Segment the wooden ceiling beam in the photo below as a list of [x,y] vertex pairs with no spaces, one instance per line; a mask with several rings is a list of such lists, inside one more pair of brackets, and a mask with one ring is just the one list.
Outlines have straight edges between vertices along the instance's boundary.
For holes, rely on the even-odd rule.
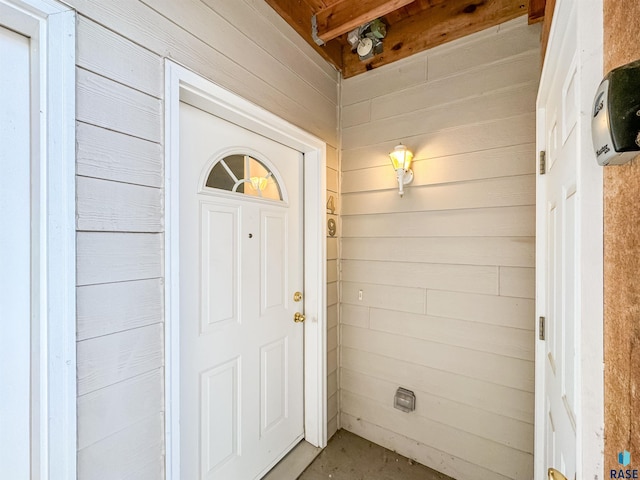
[[549,40],[551,27],[553,22],[554,13],[556,0],[547,0],[545,8],[544,19],[541,37],[541,56],[542,64],[544,64],[548,42]]
[[544,20],[545,14],[545,9],[547,0],[529,0],[528,15],[528,22],[530,25]]
[[499,24],[527,13],[526,0],[450,0],[433,6],[394,24],[388,28],[387,35],[384,41],[384,52],[366,61],[362,61],[348,49],[343,49],[343,77],[347,78],[398,60],[419,52]]
[[310,6],[304,0],[266,0],[266,3],[272,7],[282,18],[326,60],[340,70],[342,69],[342,47],[340,43],[336,42],[322,46],[318,46],[313,40],[311,34],[312,30],[311,23],[311,19],[314,13]]
[[344,0],[317,12],[316,16],[317,30],[317,37],[326,43],[333,39],[375,19],[381,17],[413,2],[415,0],[364,0],[356,1]]

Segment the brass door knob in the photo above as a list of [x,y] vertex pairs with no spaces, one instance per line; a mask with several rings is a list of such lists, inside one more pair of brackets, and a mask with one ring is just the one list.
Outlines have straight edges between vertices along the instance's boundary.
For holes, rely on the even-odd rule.
[[293,298],[294,302],[299,302],[302,300],[303,296],[301,292],[298,291],[294,293]]
[[299,323],[304,322],[305,320],[305,315],[299,312],[296,312],[294,315],[294,322]]
[[564,475],[555,469],[553,468],[549,468],[548,471],[548,479],[551,480],[568,480]]

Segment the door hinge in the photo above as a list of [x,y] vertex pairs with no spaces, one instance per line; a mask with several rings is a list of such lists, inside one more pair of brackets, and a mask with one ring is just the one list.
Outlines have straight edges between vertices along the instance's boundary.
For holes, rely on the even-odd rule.
[[542,175],[546,174],[546,151],[541,150],[539,153],[539,169],[540,175]]
[[539,319],[539,340],[545,340],[546,335],[546,331],[545,327],[546,319],[544,316],[540,316]]

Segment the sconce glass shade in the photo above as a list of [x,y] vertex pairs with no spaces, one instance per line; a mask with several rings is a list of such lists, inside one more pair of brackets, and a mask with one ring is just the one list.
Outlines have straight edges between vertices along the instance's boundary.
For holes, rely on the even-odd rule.
[[261,191],[265,190],[267,186],[268,179],[265,177],[252,176],[251,178],[250,176],[250,182],[254,190]]
[[413,153],[405,146],[399,143],[389,155],[394,169],[396,172],[399,189],[399,195],[402,197],[404,193],[404,185],[410,184],[413,179],[413,173],[410,167],[413,157]]
[[413,154],[404,144],[398,144],[394,149],[389,155],[393,166],[394,170],[401,168],[406,171],[409,170],[413,158]]

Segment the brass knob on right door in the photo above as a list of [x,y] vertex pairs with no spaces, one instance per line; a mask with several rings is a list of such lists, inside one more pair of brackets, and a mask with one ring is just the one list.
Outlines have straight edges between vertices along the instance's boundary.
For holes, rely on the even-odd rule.
[[548,471],[548,479],[551,480],[568,480],[564,475],[555,469],[553,468],[549,468]]
[[294,322],[299,323],[301,323],[305,321],[305,315],[299,312],[296,312],[294,315]]

